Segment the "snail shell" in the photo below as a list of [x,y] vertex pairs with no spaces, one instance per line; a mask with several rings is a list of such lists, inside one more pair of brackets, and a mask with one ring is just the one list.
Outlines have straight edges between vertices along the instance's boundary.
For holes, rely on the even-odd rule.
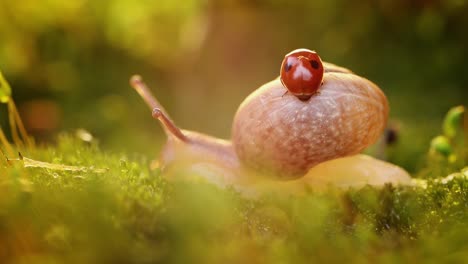
[[232,129],[232,140],[235,151],[242,165],[262,175],[266,175],[279,179],[294,179],[304,176],[309,169],[324,161],[356,154],[377,141],[384,129],[387,121],[389,109],[387,100],[383,92],[373,82],[354,74],[348,70],[328,63],[324,63],[325,72],[323,78],[323,83],[318,92],[307,101],[302,101],[293,95],[285,92],[286,90],[278,78],[265,84],[248,96],[240,106],[235,116]]

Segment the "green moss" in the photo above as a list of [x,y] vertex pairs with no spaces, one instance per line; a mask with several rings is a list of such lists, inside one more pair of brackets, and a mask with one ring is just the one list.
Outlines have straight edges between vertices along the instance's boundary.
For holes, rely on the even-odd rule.
[[458,176],[450,181],[429,180],[426,187],[396,187],[388,185],[380,189],[368,187],[343,191],[330,189],[325,192],[311,192],[304,196],[292,197],[276,194],[267,194],[257,200],[250,200],[242,197],[232,190],[220,190],[206,183],[169,183],[162,179],[159,172],[149,170],[150,159],[142,156],[100,152],[96,145],[85,143],[71,137],[63,136],[56,147],[28,151],[28,157],[55,163],[108,168],[107,173],[57,171],[37,168],[23,168],[19,163],[11,167],[2,167],[0,181],[0,263],[140,263],[163,262],[194,263],[204,262],[215,263],[282,263],[339,262],[355,263],[370,262],[410,262],[431,261],[460,262],[468,258],[468,179]]

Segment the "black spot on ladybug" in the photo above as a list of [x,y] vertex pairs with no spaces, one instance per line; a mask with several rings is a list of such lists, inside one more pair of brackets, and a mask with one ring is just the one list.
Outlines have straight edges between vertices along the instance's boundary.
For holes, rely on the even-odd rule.
[[319,63],[315,60],[311,60],[310,62],[311,66],[315,69],[319,69]]
[[292,67],[292,65],[288,63],[287,65],[286,63],[285,72],[288,72]]

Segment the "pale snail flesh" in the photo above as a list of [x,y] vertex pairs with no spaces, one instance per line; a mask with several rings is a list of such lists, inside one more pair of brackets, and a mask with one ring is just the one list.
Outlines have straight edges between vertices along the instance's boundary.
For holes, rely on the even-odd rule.
[[[131,83],[153,111],[153,116],[161,122],[168,137],[167,143],[163,148],[159,162],[166,175],[172,179],[203,179],[220,186],[231,186],[243,190],[250,190],[256,186],[273,185],[278,188],[293,189],[293,190],[325,185],[352,186],[350,183],[382,185],[387,182],[404,184],[410,182],[410,177],[404,170],[392,164],[374,159],[364,155],[353,156],[375,142],[384,130],[388,115],[388,103],[384,94],[376,85],[344,68],[328,63],[324,63],[323,84],[318,93],[306,101],[302,101],[287,93],[278,78],[259,88],[246,98],[239,108],[234,119],[232,130],[232,141],[223,140],[202,134],[177,128],[163,108],[138,76],[132,77]],[[334,171],[340,173],[352,163],[360,165],[347,169],[348,175],[333,177]],[[327,182],[322,176],[331,177]],[[292,181],[279,181],[277,180],[298,179]],[[277,181],[264,180],[269,178]]]

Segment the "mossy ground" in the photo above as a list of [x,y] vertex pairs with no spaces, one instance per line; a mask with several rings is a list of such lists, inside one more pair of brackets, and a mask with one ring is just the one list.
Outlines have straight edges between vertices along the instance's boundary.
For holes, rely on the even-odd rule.
[[243,198],[233,190],[220,190],[207,183],[169,183],[160,177],[160,173],[149,169],[150,159],[142,156],[104,153],[94,146],[68,136],[61,138],[55,147],[30,150],[25,156],[49,162],[110,169],[105,173],[56,171],[39,168],[24,168],[19,161],[14,167],[1,166],[0,183],[0,263],[152,263],[156,262],[185,263],[316,263],[411,262],[447,262],[460,263],[468,259],[468,179],[458,178],[445,183],[429,180],[427,188],[386,186],[381,189],[367,187],[343,191],[331,189],[325,192],[311,192],[305,196],[293,197],[273,193],[254,200]]

